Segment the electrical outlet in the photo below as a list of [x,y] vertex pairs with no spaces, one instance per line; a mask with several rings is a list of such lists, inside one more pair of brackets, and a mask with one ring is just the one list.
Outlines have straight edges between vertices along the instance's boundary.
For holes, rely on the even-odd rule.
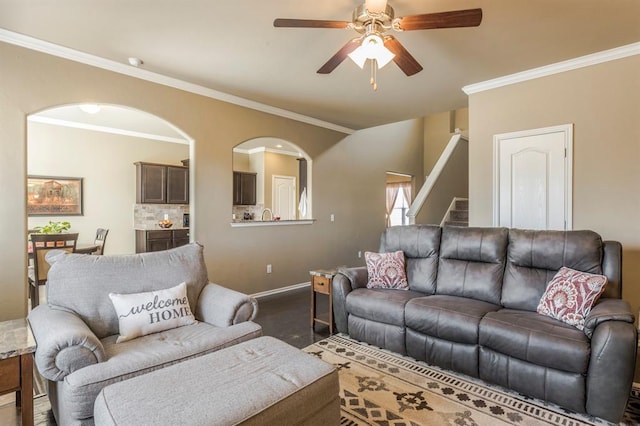
[[335,216],[336,215],[332,214],[330,216],[330,221],[333,222],[335,221]]
[[269,274],[272,273],[272,266],[271,264],[267,264],[266,268],[266,272]]
[[362,256],[362,252],[360,251],[358,251],[358,258],[361,258]]

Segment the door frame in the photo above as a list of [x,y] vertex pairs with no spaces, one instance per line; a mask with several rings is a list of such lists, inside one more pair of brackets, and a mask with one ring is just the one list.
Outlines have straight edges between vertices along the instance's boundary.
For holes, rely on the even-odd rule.
[[499,226],[500,220],[500,148],[502,143],[512,139],[535,136],[540,136],[553,133],[559,133],[563,134],[564,148],[565,152],[564,165],[564,192],[565,230],[569,230],[573,229],[572,217],[573,171],[573,123],[560,125],[499,134],[494,135],[493,140],[493,226]]

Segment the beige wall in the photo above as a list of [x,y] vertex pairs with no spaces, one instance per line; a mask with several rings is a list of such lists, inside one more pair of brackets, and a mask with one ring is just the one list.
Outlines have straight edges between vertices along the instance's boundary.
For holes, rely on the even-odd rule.
[[424,118],[424,171],[423,175],[426,176],[430,174],[432,170],[453,134],[455,134],[449,130],[459,128],[462,134],[467,135],[469,127],[468,118],[468,108],[462,108],[457,110],[438,113],[429,115]]
[[110,229],[105,250],[106,254],[135,253],[135,236],[133,230],[133,220],[136,189],[136,179],[134,162],[141,161],[181,165],[181,160],[189,158],[189,146],[185,144],[169,143],[140,138],[39,123],[28,122],[28,175],[38,175],[83,177],[83,216],[52,217],[46,216],[28,217],[28,229],[45,224],[50,220],[67,220],[71,223],[73,232],[79,232],[79,243],[92,243],[97,227]]
[[609,62],[471,95],[469,101],[470,131],[470,163],[469,172],[470,224],[478,226],[492,225],[492,163],[493,135],[503,133],[570,123],[574,123],[573,162],[573,229],[591,229],[601,234],[604,239],[618,240],[624,245],[623,276],[624,298],[631,303],[636,313],[640,303],[640,55]]
[[233,171],[250,172],[250,157],[248,153],[243,153],[233,152]]
[[[260,292],[308,281],[310,269],[363,263],[357,256],[357,250],[377,249],[379,236],[384,227],[385,172],[391,170],[416,175],[421,175],[423,152],[423,121],[414,120],[361,131],[349,136],[330,130],[230,104],[6,44],[0,42],[0,118],[0,200],[0,221],[12,225],[4,229],[4,244],[0,254],[0,321],[26,315],[27,288],[26,279],[26,210],[27,138],[26,117],[30,114],[53,106],[82,102],[95,102],[129,106],[155,115],[172,123],[195,140],[191,165],[193,178],[192,217],[193,237],[205,246],[205,259],[211,280],[248,293]],[[313,191],[315,224],[305,225],[249,228],[232,228],[229,223],[229,207],[232,203],[232,148],[243,141],[262,136],[281,138],[298,146],[313,158]],[[273,264],[273,273],[267,275],[264,268],[267,263]],[[335,213],[335,222],[328,221],[331,213]]]

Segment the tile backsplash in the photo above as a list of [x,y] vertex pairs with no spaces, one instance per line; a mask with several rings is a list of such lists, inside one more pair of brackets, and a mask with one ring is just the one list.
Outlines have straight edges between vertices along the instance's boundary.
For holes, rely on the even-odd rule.
[[173,228],[182,227],[184,213],[189,213],[189,205],[169,204],[134,204],[134,229],[159,229],[158,222],[164,219],[164,214],[168,215],[169,220],[173,222]]
[[254,205],[234,205],[232,211],[232,220],[242,220],[244,216],[244,213],[249,213],[251,216],[251,220],[259,220],[262,214],[263,210],[263,205],[262,203]]

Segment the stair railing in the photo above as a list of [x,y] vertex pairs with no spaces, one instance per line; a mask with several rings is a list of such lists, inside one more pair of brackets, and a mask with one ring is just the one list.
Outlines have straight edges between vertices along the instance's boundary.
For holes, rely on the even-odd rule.
[[410,224],[415,224],[415,219],[418,213],[424,204],[453,153],[461,140],[468,143],[468,139],[461,134],[454,134],[443,151],[440,157],[434,166],[432,171],[426,179],[424,184],[417,194],[406,214]]

